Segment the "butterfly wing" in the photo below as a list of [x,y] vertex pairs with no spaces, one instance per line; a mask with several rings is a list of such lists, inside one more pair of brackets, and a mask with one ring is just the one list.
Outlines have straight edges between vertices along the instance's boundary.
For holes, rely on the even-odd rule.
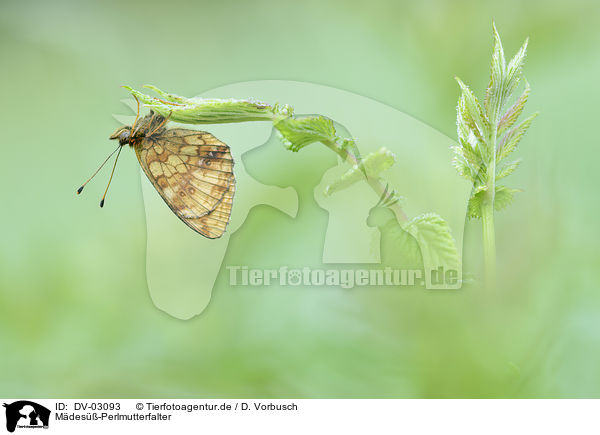
[[228,146],[209,133],[184,129],[168,129],[157,135],[146,137],[135,148],[139,163],[147,176],[168,206],[182,221],[196,231],[209,238],[216,238],[222,235],[229,221],[235,186],[233,170],[234,163]]
[[185,220],[186,224],[206,237],[212,239],[221,237],[227,226],[230,217],[235,189],[235,179],[232,177],[229,187],[222,200],[212,212],[199,218]]

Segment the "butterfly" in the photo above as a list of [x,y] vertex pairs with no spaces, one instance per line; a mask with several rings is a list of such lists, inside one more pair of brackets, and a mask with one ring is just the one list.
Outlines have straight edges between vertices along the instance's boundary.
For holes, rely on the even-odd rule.
[[78,194],[118,149],[118,152],[109,181],[100,204],[102,208],[122,148],[127,145],[133,148],[142,169],[154,187],[174,214],[193,230],[210,239],[222,237],[229,222],[236,185],[233,171],[234,161],[228,146],[208,132],[179,128],[170,129],[165,127],[169,117],[152,112],[139,120],[139,101],[138,114],[132,126],[121,126],[110,136],[110,140],[118,140],[119,145],[90,178],[77,190]]

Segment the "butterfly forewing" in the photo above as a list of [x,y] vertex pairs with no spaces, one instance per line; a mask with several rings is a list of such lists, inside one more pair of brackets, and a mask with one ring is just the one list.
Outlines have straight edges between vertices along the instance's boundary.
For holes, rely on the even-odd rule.
[[209,238],[221,237],[229,220],[235,187],[233,168],[234,163],[228,146],[220,141],[209,133],[183,129],[169,129],[142,139],[140,144],[135,149],[140,165],[161,196],[174,213],[189,226]]

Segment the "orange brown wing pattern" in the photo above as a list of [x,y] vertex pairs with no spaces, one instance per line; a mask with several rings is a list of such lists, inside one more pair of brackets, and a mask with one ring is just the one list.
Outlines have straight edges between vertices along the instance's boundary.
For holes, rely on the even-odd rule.
[[225,194],[221,202],[214,211],[200,218],[184,220],[186,224],[206,237],[212,239],[220,237],[224,232],[227,226],[230,217],[235,189],[235,180],[233,177],[228,190]]
[[139,163],[149,179],[172,211],[185,223],[196,231],[209,238],[216,238],[222,235],[228,223],[235,189],[235,180],[233,172],[234,163],[228,146],[220,141],[209,133],[184,129],[170,129],[143,139],[135,148]]

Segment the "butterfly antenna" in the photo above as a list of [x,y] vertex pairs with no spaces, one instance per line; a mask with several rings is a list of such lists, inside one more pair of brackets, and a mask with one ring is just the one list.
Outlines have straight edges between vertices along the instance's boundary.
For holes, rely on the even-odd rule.
[[108,161],[114,154],[114,153],[118,151],[121,146],[119,145],[106,159],[100,166],[92,175],[82,186],[77,189],[77,194],[79,195],[82,191],[86,185],[100,170]]
[[120,147],[119,151],[115,160],[108,183],[103,196],[100,202],[100,207],[103,207],[105,199],[107,193],[113,177],[118,159],[119,159],[120,154],[123,147]]

